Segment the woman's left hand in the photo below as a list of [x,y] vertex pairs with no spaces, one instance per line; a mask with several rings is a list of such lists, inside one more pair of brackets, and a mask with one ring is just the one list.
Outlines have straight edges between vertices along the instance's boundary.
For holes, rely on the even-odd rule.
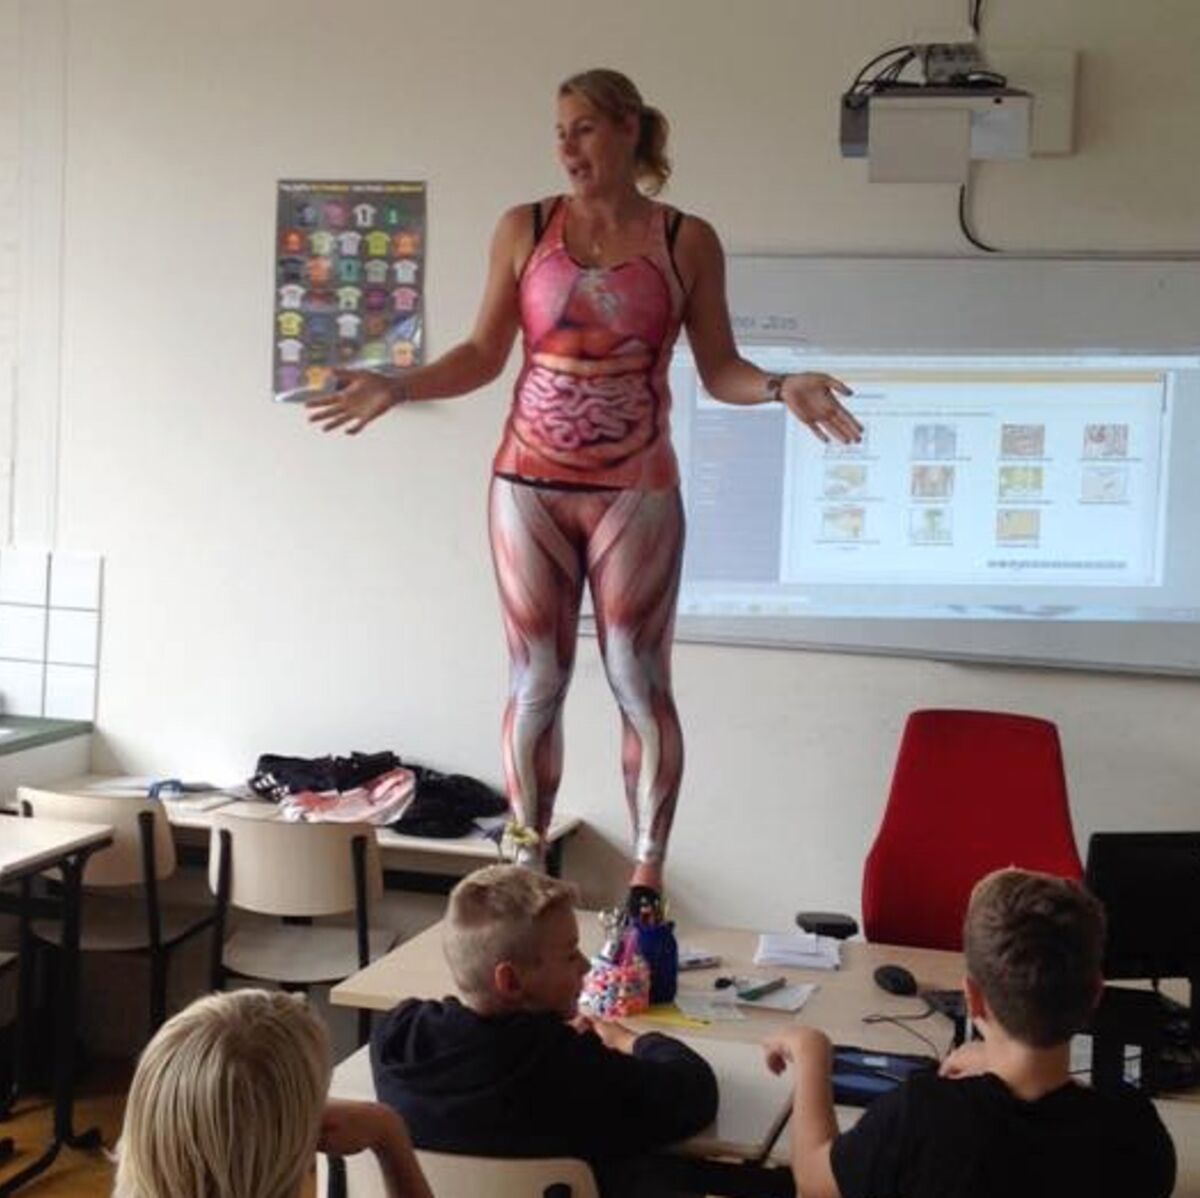
[[841,402],[839,397],[852,395],[851,389],[835,377],[824,373],[807,372],[785,375],[780,390],[780,399],[801,422],[807,425],[820,440],[828,442],[833,438],[846,444],[861,442],[863,427]]

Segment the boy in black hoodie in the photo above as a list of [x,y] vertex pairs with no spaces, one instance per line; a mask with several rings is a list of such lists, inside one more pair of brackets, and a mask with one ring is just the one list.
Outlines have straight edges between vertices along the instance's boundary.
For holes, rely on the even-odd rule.
[[461,997],[439,1001],[405,1000],[376,1028],[370,1056],[378,1096],[405,1116],[415,1145],[430,1150],[504,1157],[571,1156],[589,1161],[607,1191],[612,1191],[619,1163],[693,1134],[714,1120],[718,1101],[716,1080],[707,1062],[678,1041],[657,1033],[638,1034],[618,1023],[596,1021],[577,1015],[576,1005],[589,961],[581,952],[570,886],[517,866],[493,866],[468,875],[451,893],[445,923],[444,951]]

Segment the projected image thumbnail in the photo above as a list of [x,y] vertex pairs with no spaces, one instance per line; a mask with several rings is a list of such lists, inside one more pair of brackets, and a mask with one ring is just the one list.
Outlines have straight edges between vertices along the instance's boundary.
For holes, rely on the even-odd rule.
[[1083,469],[1081,483],[1081,503],[1123,503],[1128,501],[1129,477],[1127,468],[1120,466],[1088,466]]
[[955,457],[957,445],[957,430],[954,425],[942,424],[918,424],[913,428],[912,459],[949,459]]
[[850,499],[863,497],[866,492],[868,473],[866,465],[845,463],[826,466],[824,475],[823,496],[829,499]]
[[830,541],[853,542],[862,540],[865,530],[865,520],[866,512],[864,507],[855,505],[839,505],[824,508],[822,512],[822,539]]
[[844,444],[834,441],[829,442],[824,449],[824,456],[831,459],[844,458],[860,458],[866,456],[870,448],[870,427],[867,422],[863,422],[860,442],[856,444]]
[[1043,493],[1044,470],[1042,466],[1004,466],[999,469],[999,499],[1008,501],[1041,498]]
[[955,471],[954,466],[938,465],[920,465],[912,467],[911,476],[911,494],[913,498],[928,499],[940,499],[949,498],[953,494]]
[[1041,424],[1003,424],[1001,430],[1001,457],[1036,458],[1043,457],[1045,452],[1045,426]]
[[941,545],[950,544],[952,540],[952,512],[950,508],[929,506],[909,510],[909,541],[915,545]]
[[1128,440],[1129,428],[1128,424],[1087,424],[1084,429],[1083,454],[1084,458],[1123,458],[1128,456]]
[[1040,524],[1041,514],[1038,510],[1020,509],[1000,509],[997,514],[996,534],[998,543],[1004,545],[1036,545],[1040,536]]

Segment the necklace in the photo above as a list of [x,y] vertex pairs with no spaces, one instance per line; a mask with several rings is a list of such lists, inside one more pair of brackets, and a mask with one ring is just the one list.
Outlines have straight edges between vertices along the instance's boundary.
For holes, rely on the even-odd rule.
[[593,229],[590,236],[590,256],[593,262],[599,262],[603,255],[604,245],[600,233]]

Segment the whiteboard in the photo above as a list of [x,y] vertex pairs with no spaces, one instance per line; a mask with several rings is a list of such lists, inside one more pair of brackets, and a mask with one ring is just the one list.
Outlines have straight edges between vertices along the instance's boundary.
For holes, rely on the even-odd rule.
[[1200,345],[1200,260],[1004,258],[731,256],[728,261],[728,294],[736,336],[759,342],[803,345],[812,349],[914,352],[1076,350],[1195,352]]
[[[788,346],[812,355],[817,370],[822,353],[1104,355],[1200,355],[1200,261],[1170,259],[817,257],[731,256],[728,262],[728,291],[735,335],[750,359],[758,347]],[[676,626],[680,640],[1170,674],[1200,674],[1200,593],[1193,609],[1147,610],[1133,617],[1063,620],[1014,606],[1011,618],[997,605],[987,619],[837,616],[697,614],[682,603]],[[1200,393],[1192,386],[1187,393],[1196,418],[1186,430],[1193,443],[1174,445],[1174,535],[1200,539],[1195,513],[1200,513]],[[678,413],[685,432],[677,438],[687,487],[686,413]]]

